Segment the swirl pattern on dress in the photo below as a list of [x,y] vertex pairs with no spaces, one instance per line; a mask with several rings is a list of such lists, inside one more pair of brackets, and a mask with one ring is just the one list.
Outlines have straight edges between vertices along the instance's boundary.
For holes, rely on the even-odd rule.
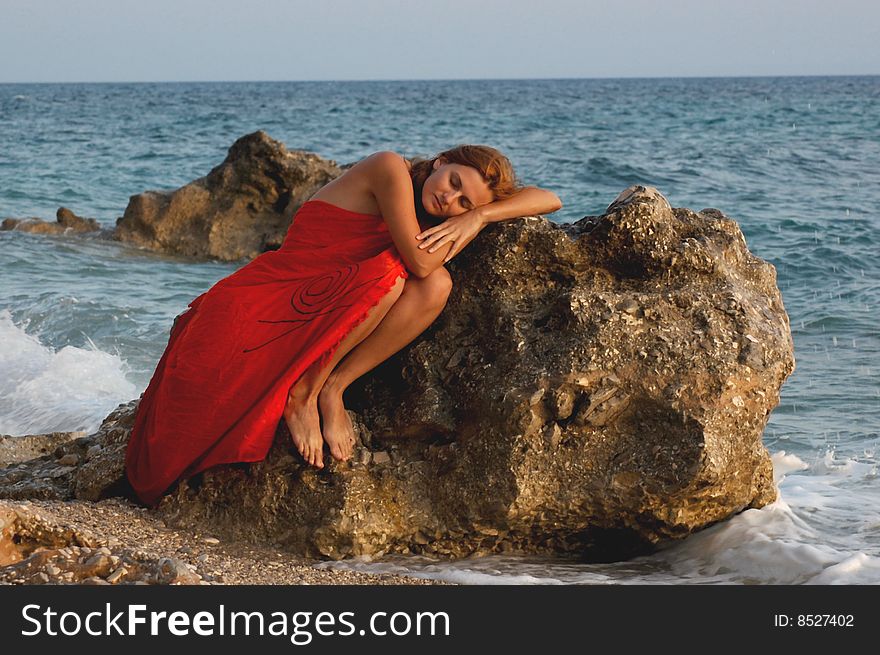
[[295,331],[315,318],[348,309],[359,296],[362,288],[379,282],[383,276],[368,279],[349,287],[350,281],[357,278],[360,268],[357,262],[332,271],[322,273],[302,281],[292,291],[289,303],[295,318],[257,319],[256,323],[269,324],[284,324],[287,329],[255,346],[246,348],[241,352],[246,353],[255,351]]

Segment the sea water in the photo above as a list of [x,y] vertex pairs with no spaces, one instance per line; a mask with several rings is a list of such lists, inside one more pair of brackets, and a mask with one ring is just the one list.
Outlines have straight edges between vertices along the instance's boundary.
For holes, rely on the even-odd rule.
[[[223,160],[232,142],[259,128],[288,146],[346,163],[386,148],[408,156],[430,155],[458,143],[487,143],[507,152],[524,182],[555,190],[566,206],[549,218],[562,223],[601,213],[621,190],[632,183],[656,185],[674,206],[719,208],[740,223],[751,252],[775,265],[793,333],[797,368],[782,388],[780,404],[772,413],[763,438],[773,460],[779,500],[763,509],[750,509],[649,556],[614,564],[588,564],[544,557],[486,557],[443,562],[414,557],[322,564],[403,573],[465,583],[616,584],[647,583],[880,583],[880,487],[877,450],[880,443],[880,341],[876,325],[880,295],[880,209],[880,77],[793,78],[112,84],[0,84],[0,217],[52,219],[61,205],[112,228],[132,195],[151,189],[173,189],[204,175]],[[64,430],[94,430],[113,407],[142,393],[165,346],[173,318],[195,297],[243,263],[193,262],[96,239],[0,232],[0,434],[22,435]]]

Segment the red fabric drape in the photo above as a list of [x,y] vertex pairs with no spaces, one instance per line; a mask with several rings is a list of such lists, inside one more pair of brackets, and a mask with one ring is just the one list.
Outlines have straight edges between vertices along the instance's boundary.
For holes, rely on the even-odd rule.
[[269,450],[291,387],[316,360],[326,366],[339,344],[393,286],[399,277],[409,277],[382,217],[349,211],[316,199],[300,206],[280,250],[264,253],[193,300],[172,330],[168,345],[139,404],[126,453],[126,474],[141,501],[153,506],[174,483],[217,464],[262,461]]

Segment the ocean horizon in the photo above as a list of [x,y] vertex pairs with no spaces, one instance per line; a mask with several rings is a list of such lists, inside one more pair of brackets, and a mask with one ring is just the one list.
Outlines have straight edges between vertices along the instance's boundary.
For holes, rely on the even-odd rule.
[[489,77],[459,78],[392,78],[332,79],[237,80],[233,79],[213,80],[101,80],[35,81],[0,81],[0,85],[38,85],[42,84],[53,85],[78,84],[234,84],[315,83],[412,82],[474,82],[521,81],[525,82],[538,81],[604,81],[613,80],[636,81],[663,80],[737,80],[760,79],[788,79],[853,78],[880,77],[880,73],[849,73],[845,74],[811,74],[789,75],[784,74],[738,75],[679,75],[647,76],[557,77]]

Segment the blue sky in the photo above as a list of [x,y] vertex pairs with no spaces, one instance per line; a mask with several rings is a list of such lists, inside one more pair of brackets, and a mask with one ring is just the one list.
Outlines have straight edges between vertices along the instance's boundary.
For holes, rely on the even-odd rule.
[[601,0],[360,0],[0,0],[0,82],[438,79],[880,74],[880,2],[847,0]]

